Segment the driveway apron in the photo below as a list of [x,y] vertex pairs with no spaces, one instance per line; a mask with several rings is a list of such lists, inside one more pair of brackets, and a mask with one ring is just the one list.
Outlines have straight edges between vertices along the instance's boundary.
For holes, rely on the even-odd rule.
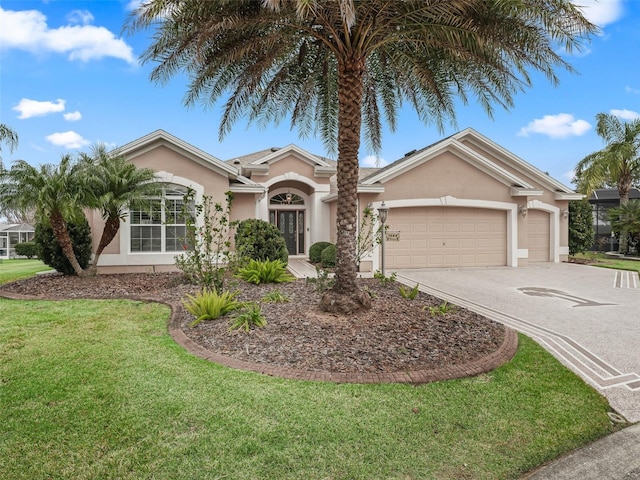
[[640,422],[640,282],[636,273],[566,263],[545,263],[519,268],[506,267],[486,268],[397,270],[398,280],[410,286],[419,283],[423,291],[442,299],[470,309],[509,326],[534,339],[568,367],[601,392],[617,412],[631,422]]

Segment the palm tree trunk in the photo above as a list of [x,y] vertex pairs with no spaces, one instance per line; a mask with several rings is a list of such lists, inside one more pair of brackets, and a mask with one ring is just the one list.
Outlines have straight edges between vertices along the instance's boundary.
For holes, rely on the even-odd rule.
[[84,271],[80,265],[73,250],[72,242],[64,219],[61,214],[59,212],[51,214],[50,219],[51,227],[64,255],[69,261],[75,273],[80,277],[84,276]]
[[87,270],[87,274],[94,277],[97,273],[97,270],[99,259],[103,251],[111,242],[115,238],[120,226],[120,219],[116,217],[117,218],[107,218],[98,247],[97,247],[91,267]]
[[357,203],[357,190],[359,169],[358,156],[360,142],[364,63],[363,59],[348,59],[338,63],[338,97],[339,101],[338,122],[338,147],[337,180],[338,195],[337,206],[337,233],[335,283],[333,287],[323,295],[320,306],[323,310],[338,313],[351,313],[358,310],[372,307],[369,295],[357,287],[356,280],[357,275],[356,258]]

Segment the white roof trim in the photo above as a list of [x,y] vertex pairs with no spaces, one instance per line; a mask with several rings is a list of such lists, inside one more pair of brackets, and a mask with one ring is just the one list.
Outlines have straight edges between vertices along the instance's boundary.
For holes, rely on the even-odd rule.
[[134,153],[137,155],[147,152],[159,144],[167,147],[202,165],[230,178],[236,179],[242,183],[251,185],[256,184],[249,179],[240,175],[238,169],[178,138],[161,129],[153,132],[116,149],[114,153],[128,157]]
[[542,196],[543,194],[543,190],[528,189],[516,187],[511,187],[511,196]]
[[535,190],[533,186],[519,177],[514,175],[503,168],[497,165],[458,141],[453,137],[451,137],[433,145],[433,146],[415,154],[409,158],[398,161],[397,165],[391,167],[369,177],[361,184],[365,185],[369,185],[380,182],[384,182],[404,173],[425,162],[430,160],[443,153],[449,151],[457,154],[462,160],[466,161],[493,178],[510,187],[517,186],[517,188]]
[[472,143],[481,148],[490,147],[508,159],[514,167],[522,173],[529,176],[543,184],[548,186],[551,190],[566,193],[575,193],[568,187],[511,152],[478,132],[470,127],[452,136],[458,140],[467,139],[471,139]]
[[335,167],[326,162],[325,162],[318,157],[293,144],[290,144],[273,152],[270,154],[246,165],[249,169],[259,165],[268,164],[277,161],[286,156],[292,154],[312,165],[318,167],[333,168],[335,171]]
[[579,193],[573,193],[555,192],[554,195],[554,199],[557,200],[570,200],[568,201],[577,200],[581,200],[585,198],[587,196]]
[[251,185],[231,184],[229,189],[231,192],[238,193],[254,193],[263,194],[266,190],[264,186],[256,184]]

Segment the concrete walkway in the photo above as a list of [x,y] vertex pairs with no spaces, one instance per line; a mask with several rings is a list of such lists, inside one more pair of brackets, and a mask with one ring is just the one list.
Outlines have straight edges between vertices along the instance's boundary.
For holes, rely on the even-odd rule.
[[[615,410],[630,422],[640,422],[640,283],[636,274],[574,264],[541,264],[523,268],[435,269],[398,271],[398,280],[410,286],[419,283],[421,290],[440,298],[470,309],[509,326],[533,338],[563,363],[604,395]],[[640,480],[640,424],[636,424],[550,463],[525,478],[537,480],[548,479],[604,480]]]

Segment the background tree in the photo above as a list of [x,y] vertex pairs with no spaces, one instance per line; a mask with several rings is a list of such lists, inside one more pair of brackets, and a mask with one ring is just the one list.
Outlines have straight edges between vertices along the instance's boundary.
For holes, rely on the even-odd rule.
[[612,230],[620,235],[620,241],[622,241],[622,235],[629,237],[636,243],[640,240],[640,200],[630,200],[626,203],[622,204],[617,208],[613,208],[608,211],[609,219],[612,226]]
[[161,184],[157,179],[156,173],[152,169],[139,168],[129,162],[121,155],[107,151],[106,146],[99,144],[94,147],[90,155],[82,154],[80,158],[82,170],[84,187],[86,191],[88,205],[100,211],[105,224],[91,267],[87,273],[96,274],[99,259],[104,249],[108,246],[119,231],[121,220],[125,222],[131,203],[143,204],[145,199],[150,196],[158,196],[161,192]]
[[424,122],[434,121],[441,129],[445,119],[454,119],[454,99],[459,98],[466,103],[473,95],[490,115],[494,104],[511,107],[514,94],[530,84],[529,68],[542,72],[551,82],[557,82],[555,67],[571,69],[557,52],[570,51],[596,29],[569,0],[402,0],[240,0],[234,1],[150,0],[135,11],[128,26],[133,30],[153,26],[156,30],[152,44],[145,52],[142,60],[159,62],[152,72],[153,81],[163,81],[184,71],[191,79],[185,100],[188,105],[200,100],[209,105],[228,94],[219,129],[220,138],[230,130],[236,120],[244,117],[263,125],[289,117],[302,135],[319,132],[330,155],[337,151],[337,261],[334,287],[324,295],[321,306],[327,311],[348,312],[370,305],[370,297],[356,286],[356,250],[358,159],[362,129],[368,148],[378,153],[381,146],[382,114],[393,131],[402,101],[409,101]]
[[[575,173],[578,190],[586,195],[590,195],[595,189],[603,187],[608,184],[615,184],[619,194],[621,207],[629,201],[629,192],[633,185],[634,180],[640,175],[640,119],[625,122],[613,115],[602,113],[596,115],[597,122],[596,131],[606,144],[604,148],[585,157],[576,166]],[[620,237],[619,248],[620,253],[627,252],[627,241],[626,234],[622,234]]]
[[0,171],[0,208],[23,210],[35,209],[37,222],[46,220],[51,227],[62,251],[77,275],[82,276],[84,272],[75,255],[67,226],[68,222],[84,218],[82,207],[86,205],[82,179],[78,165],[69,155],[63,155],[59,165],[45,164],[37,168],[22,160],[17,160],[9,170]]
[[[18,137],[17,133],[8,126],[6,124],[0,123],[0,152],[2,149],[2,144],[4,143],[8,144],[10,152],[17,148],[18,142]],[[3,167],[2,161],[2,157],[0,157],[0,171]]]
[[593,208],[586,199],[578,201],[569,201],[569,254],[573,255],[587,251],[592,247],[594,241],[593,218]]

